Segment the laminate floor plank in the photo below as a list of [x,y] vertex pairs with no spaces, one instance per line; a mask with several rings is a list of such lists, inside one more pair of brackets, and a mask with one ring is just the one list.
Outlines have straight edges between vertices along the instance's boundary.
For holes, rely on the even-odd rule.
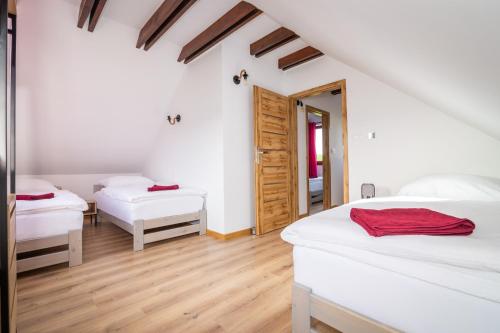
[[100,223],[96,226],[85,224],[83,231],[83,265],[71,268],[64,264],[20,274],[18,281],[18,332],[247,332],[291,332],[291,288],[293,272],[291,246],[282,241],[277,230],[261,237],[249,236],[223,242],[206,236],[191,235],[147,245],[144,251],[132,252],[132,236],[109,223]]

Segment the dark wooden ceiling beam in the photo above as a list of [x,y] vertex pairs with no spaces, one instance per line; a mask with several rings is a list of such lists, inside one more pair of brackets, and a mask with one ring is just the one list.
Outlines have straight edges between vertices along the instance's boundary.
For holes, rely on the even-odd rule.
[[250,45],[250,54],[258,58],[282,46],[299,38],[299,36],[292,31],[283,27],[281,27],[267,35],[255,42]]
[[107,0],[94,0],[94,3],[91,10],[90,15],[90,20],[88,28],[88,31],[93,32],[95,28],[103,10]]
[[136,45],[137,48],[141,48],[144,44],[144,49],[147,50],[151,48],[161,37],[169,29],[176,23],[179,19],[197,0],[165,0],[146,23],[140,32]]
[[80,6],[77,25],[79,28],[83,28],[84,25],[92,10],[95,0],[82,0]]
[[279,59],[278,64],[279,69],[286,70],[322,56],[323,54],[322,52],[312,47],[309,46],[302,49],[284,57]]
[[179,62],[183,61],[187,64],[228,36],[263,12],[251,4],[244,1],[242,1],[234,7],[205,30],[190,42],[184,46],[178,58]]

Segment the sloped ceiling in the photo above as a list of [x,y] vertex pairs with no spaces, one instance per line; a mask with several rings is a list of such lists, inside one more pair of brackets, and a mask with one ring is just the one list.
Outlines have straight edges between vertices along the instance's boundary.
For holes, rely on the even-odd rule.
[[[174,26],[170,28],[160,41],[164,39],[180,46],[182,46],[192,39],[240,1],[241,0],[199,0],[178,20]],[[154,13],[164,0],[108,0],[101,16],[107,17],[128,26],[136,28],[138,33],[147,21]],[[82,0],[64,0],[78,6]]]
[[[332,57],[457,118],[500,140],[500,25],[498,16],[500,12],[500,1],[492,0],[417,0],[410,1],[390,0],[369,1],[363,0],[342,1],[338,0],[248,0],[282,25],[295,31],[308,43]],[[193,7],[164,37],[177,45],[183,45],[235,4],[239,0],[199,0]],[[163,0],[109,0],[103,14],[119,22],[140,29]],[[65,0],[77,4],[80,0]]]
[[278,22],[298,33],[303,39],[326,54],[347,64],[474,126],[500,140],[500,1],[492,0],[471,1],[467,0],[415,0],[411,1],[389,0],[370,1],[362,0],[341,1],[337,0],[249,0]]

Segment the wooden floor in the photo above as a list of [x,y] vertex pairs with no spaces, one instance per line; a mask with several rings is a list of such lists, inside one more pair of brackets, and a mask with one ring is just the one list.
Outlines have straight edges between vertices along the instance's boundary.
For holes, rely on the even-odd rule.
[[311,204],[310,209],[309,215],[313,215],[320,212],[324,210],[323,203],[322,201],[317,203]]
[[280,239],[278,231],[259,237],[250,236],[229,241],[219,241],[206,236],[191,236],[149,245],[141,252],[132,252],[132,237],[110,223],[101,223],[96,227],[86,224],[83,231],[83,242],[84,264],[70,269],[63,265],[20,275],[18,283],[18,332],[93,332],[114,331],[137,332],[291,332],[291,299],[292,265],[291,246]]

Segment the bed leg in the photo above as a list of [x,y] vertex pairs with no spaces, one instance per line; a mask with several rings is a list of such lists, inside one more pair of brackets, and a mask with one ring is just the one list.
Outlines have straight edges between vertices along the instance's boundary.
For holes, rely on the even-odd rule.
[[200,211],[200,219],[199,221],[200,227],[199,236],[204,235],[206,234],[207,224],[207,211],[205,208]]
[[136,220],[138,221],[134,221],[134,232],[133,237],[134,245],[133,243],[134,251],[142,251],[144,248],[144,221],[142,220]]
[[82,229],[78,230],[70,230],[68,234],[69,257],[69,267],[77,266],[82,264]]
[[294,282],[292,289],[292,333],[303,333],[311,331],[311,322],[310,299],[311,289],[299,284]]

